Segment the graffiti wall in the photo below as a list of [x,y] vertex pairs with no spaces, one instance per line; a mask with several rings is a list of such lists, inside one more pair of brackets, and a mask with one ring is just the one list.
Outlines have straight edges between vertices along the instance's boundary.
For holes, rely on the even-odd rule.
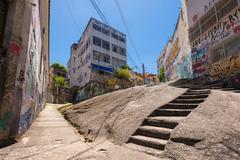
[[43,7],[49,7],[49,2],[47,1],[32,0],[30,4],[27,0],[23,1],[14,0],[8,3],[9,7],[8,14],[12,15],[7,17],[6,32],[10,34],[5,34],[4,41],[4,60],[1,64],[1,86],[0,111],[0,142],[5,139],[17,137],[27,130],[40,111],[45,107],[45,88],[46,84],[45,78],[46,76],[44,72],[48,66],[48,52],[43,52],[44,50],[48,51],[48,13],[43,13]]
[[[217,81],[226,79],[230,79],[233,76],[238,75],[240,70],[239,57],[240,53],[239,51],[240,47],[239,43],[233,43],[239,41],[240,33],[240,8],[236,7],[218,22],[211,27],[205,32],[201,34],[201,36],[191,43],[192,49],[192,66],[194,77],[195,79],[203,75],[207,81]],[[220,46],[221,50],[219,51],[213,49]],[[238,82],[236,79],[234,82]]]
[[189,41],[187,28],[186,13],[183,9],[179,16],[178,22],[172,38],[168,43],[166,49],[165,68],[165,79],[168,81],[183,78],[181,79],[191,78],[193,77],[192,68],[191,50]]
[[19,127],[19,132],[20,134],[27,130],[32,122],[40,111],[44,108],[44,104],[45,100],[44,94],[45,82],[43,69],[41,69],[44,65],[42,59],[41,61],[42,47],[42,40],[41,31],[39,10],[39,6],[38,1],[35,1],[36,7],[31,7],[31,12],[32,16],[31,21],[29,38],[27,58],[25,72],[25,74],[23,70],[21,75],[24,75],[22,79],[25,87],[23,89],[23,100],[21,106],[20,120]]
[[189,25],[190,27],[194,25],[199,19],[201,17],[219,1],[221,0],[182,0],[184,1],[183,4],[185,4],[187,8],[188,20]]

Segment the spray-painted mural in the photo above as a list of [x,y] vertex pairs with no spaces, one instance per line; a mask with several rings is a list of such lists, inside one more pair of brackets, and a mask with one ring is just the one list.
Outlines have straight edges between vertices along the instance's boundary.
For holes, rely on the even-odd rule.
[[192,78],[193,76],[192,71],[192,67],[191,50],[188,35],[187,29],[186,14],[184,10],[183,9],[180,13],[176,28],[173,35],[172,40],[169,41],[166,47],[165,54],[166,54],[165,63],[165,79],[168,81],[177,79],[182,78]]
[[[237,7],[222,19],[218,23],[214,25],[193,42],[192,43],[192,57],[193,69],[194,77],[197,78],[201,76],[205,76],[208,80],[213,81],[228,79],[233,76],[239,73],[240,69],[239,58],[238,58],[240,54],[239,50],[240,46],[236,43],[233,47],[231,44],[230,48],[236,48],[234,54],[227,50],[228,46],[228,41],[235,38],[231,37],[240,37],[240,8]],[[208,57],[213,55],[211,54],[218,54],[219,59],[216,62],[212,63],[211,59]],[[216,51],[212,51],[214,46],[219,46],[223,46],[221,53],[216,53]],[[234,56],[227,56],[232,55]]]
[[[28,129],[33,120],[36,116],[42,109],[44,105],[43,88],[44,90],[44,79],[42,75],[44,74],[42,70],[39,68],[44,64],[39,64],[42,62],[40,57],[42,50],[42,41],[40,24],[39,5],[37,1],[35,1],[36,5],[37,6],[32,8],[32,18],[30,30],[30,35],[29,48],[27,56],[27,60],[25,76],[26,77],[24,84],[25,88],[23,90],[24,97],[22,103],[20,117],[19,129],[19,133],[23,133],[24,131]],[[39,75],[41,76],[36,76]]]
[[189,78],[193,78],[192,66],[192,62],[190,50],[190,46],[187,53],[187,54],[181,58],[178,68],[179,77],[183,79]]
[[[40,7],[49,7],[49,1],[32,0],[30,6],[27,0],[23,1],[14,0],[9,3],[9,8],[8,14],[12,14],[7,19],[6,28],[12,28],[7,31],[11,34],[5,34],[4,41],[4,54],[1,54],[1,75],[3,72],[5,76],[1,78],[1,87],[0,110],[0,140],[11,138],[14,138],[27,130],[35,117],[44,108],[45,98],[44,94],[45,90],[45,75],[44,71],[48,65],[48,53],[42,52],[48,50],[48,41],[43,43],[43,38],[47,40],[48,38],[48,13],[42,13],[43,9]],[[43,34],[43,28],[45,28],[45,32]],[[11,27],[7,26],[11,24]]]

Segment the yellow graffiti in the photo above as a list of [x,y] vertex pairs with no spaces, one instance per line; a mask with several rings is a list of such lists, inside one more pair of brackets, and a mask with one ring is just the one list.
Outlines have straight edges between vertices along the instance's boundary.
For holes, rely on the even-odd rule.
[[213,80],[217,80],[221,78],[225,78],[232,75],[236,74],[240,72],[240,55],[238,56],[233,56],[226,58],[221,61],[218,62],[211,65],[209,69],[209,73],[211,77]]
[[109,79],[108,78],[107,83],[109,86],[113,86],[117,84],[117,80],[115,79]]
[[177,38],[174,44],[173,45],[173,46],[169,55],[166,61],[168,62],[166,62],[167,66],[168,66],[172,65],[175,60],[177,57],[180,50],[179,41],[179,39]]

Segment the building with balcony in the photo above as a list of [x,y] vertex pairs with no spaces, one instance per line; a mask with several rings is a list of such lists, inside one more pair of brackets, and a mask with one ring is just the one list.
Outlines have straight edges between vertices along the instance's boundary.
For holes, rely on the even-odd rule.
[[83,33],[78,43],[72,44],[71,49],[70,58],[68,62],[68,77],[70,80],[70,86],[72,87],[76,86],[81,87],[85,86],[88,83],[92,81],[102,81],[102,82],[108,78],[113,76],[115,70],[122,66],[127,64],[126,49],[126,35],[99,21],[93,18],[91,18],[88,23],[86,28]]

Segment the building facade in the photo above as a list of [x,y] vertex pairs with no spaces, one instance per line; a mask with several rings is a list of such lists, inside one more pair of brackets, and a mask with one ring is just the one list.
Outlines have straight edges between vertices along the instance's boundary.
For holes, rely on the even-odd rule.
[[70,81],[70,87],[77,86],[82,87],[91,81],[95,81],[104,80],[105,78],[113,76],[114,71],[123,65],[127,65],[126,56],[126,35],[99,21],[93,18],[91,18],[85,30],[78,43],[79,44],[73,44],[71,48],[71,53],[70,58],[68,63],[68,67],[69,71],[68,74]]
[[192,65],[194,78],[199,79],[199,82],[207,82],[224,81],[226,85],[235,86],[240,86],[240,0],[203,0],[199,1],[191,0],[185,0],[184,3],[186,4],[188,21],[189,27],[189,33],[191,48]]
[[174,32],[172,36],[168,41],[161,53],[157,61],[158,67],[158,74],[161,68],[164,68],[165,76],[165,80],[168,81],[179,79],[191,78],[193,77],[192,70],[191,55],[191,51],[188,34],[188,27],[186,9],[183,5],[181,12],[180,10],[180,12]]
[[45,107],[45,98],[48,80],[49,69],[49,0],[1,0],[0,3],[0,145],[7,139],[12,139],[16,138],[27,130],[40,111]]

